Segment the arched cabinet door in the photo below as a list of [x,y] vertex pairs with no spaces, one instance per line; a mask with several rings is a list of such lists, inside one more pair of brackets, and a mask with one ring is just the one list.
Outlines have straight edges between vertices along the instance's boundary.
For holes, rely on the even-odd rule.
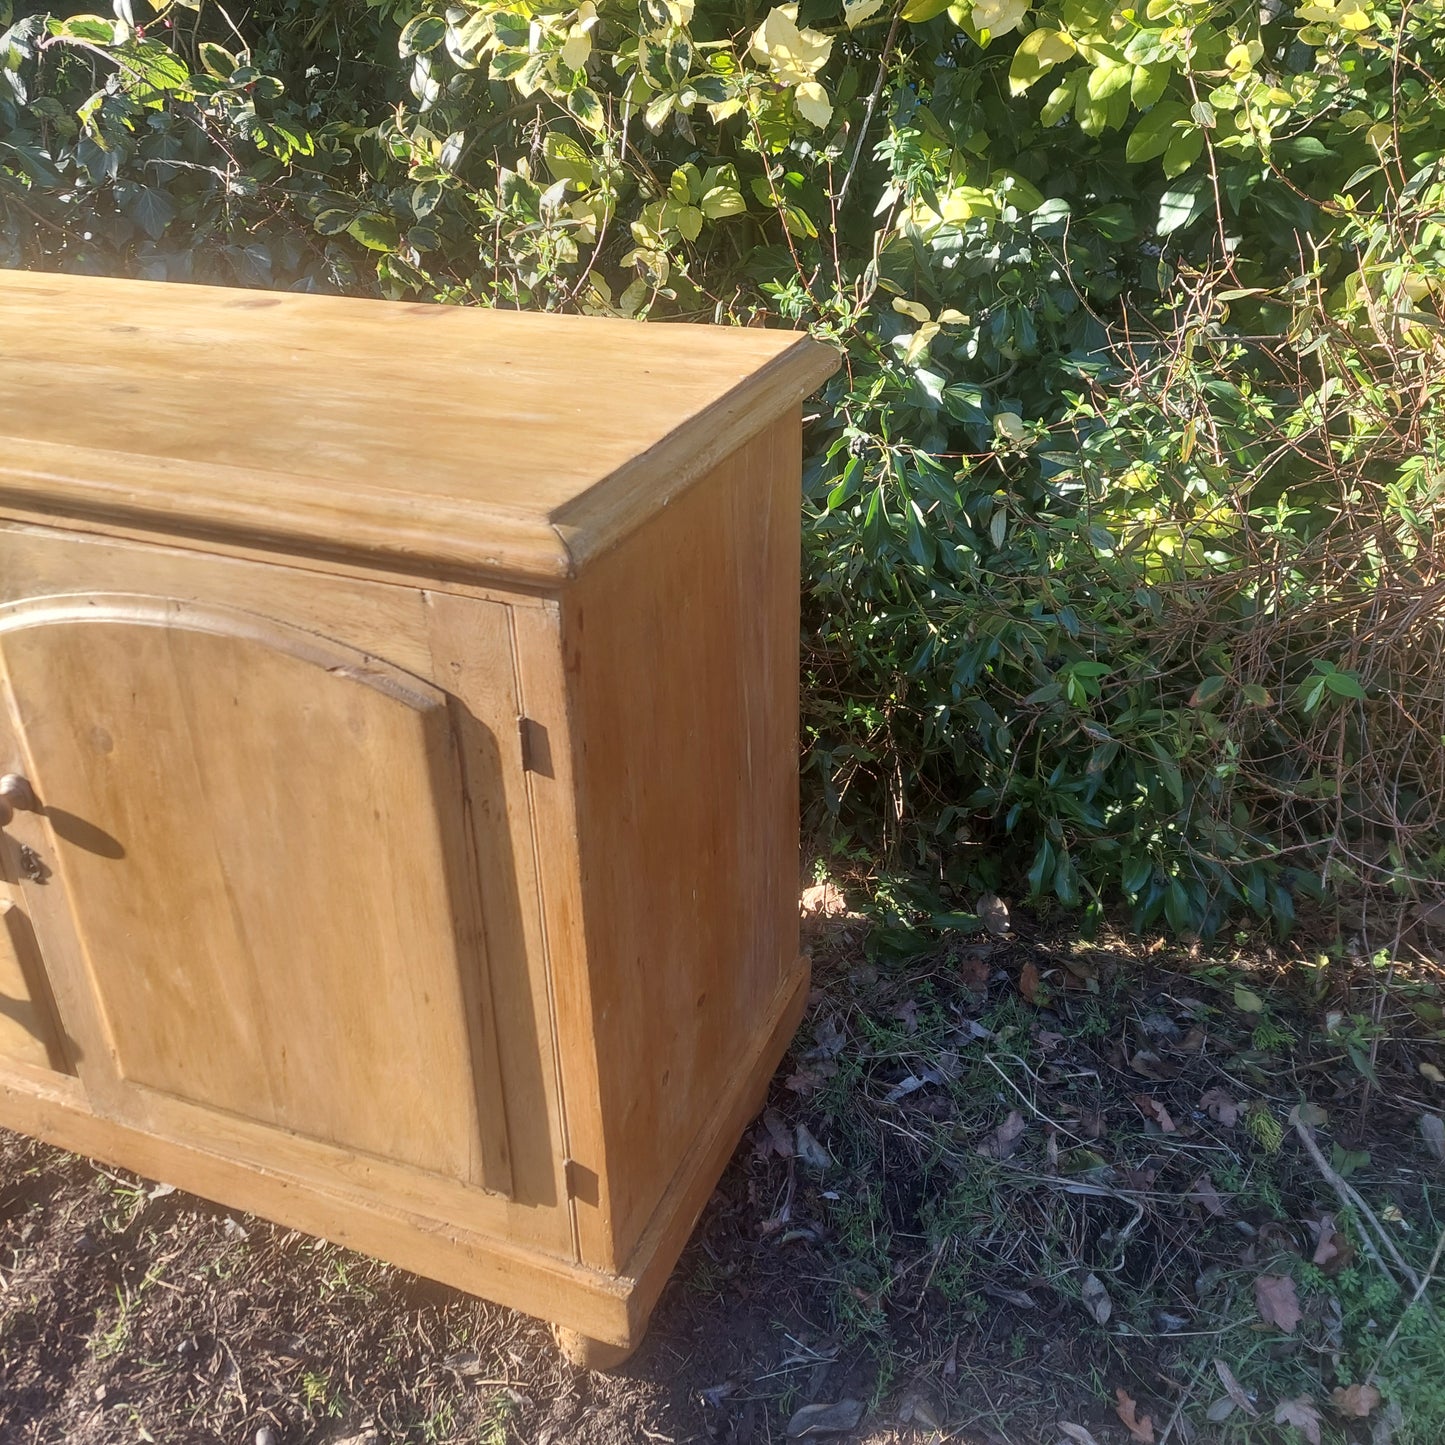
[[248,613],[135,595],[30,600],[0,608],[0,653],[12,721],[39,804],[35,875],[25,885],[75,1064],[97,1110],[147,1128],[165,1108],[192,1127],[222,1116],[495,1190],[507,1190],[507,1151],[486,984],[483,932],[449,697],[429,683],[358,651]]

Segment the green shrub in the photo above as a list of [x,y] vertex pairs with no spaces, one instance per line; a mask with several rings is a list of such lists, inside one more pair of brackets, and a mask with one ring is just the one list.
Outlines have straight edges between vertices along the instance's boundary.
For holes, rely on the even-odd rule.
[[1443,872],[1436,517],[1441,476],[1439,291],[1445,107],[1430,68],[1445,39],[1445,6],[1324,0],[1299,5],[1023,0],[816,0],[773,8],[708,0],[256,0],[235,27],[219,3],[118,1],[109,17],[0,3],[0,262],[665,318],[802,323],[843,348],[847,365],[816,406],[806,473],[807,786],[811,820],[843,846],[887,847],[946,882],[1026,890],[1070,907],[1125,900],[1139,922],[1206,931],[1243,905],[1287,927],[1301,890],[1427,887]]

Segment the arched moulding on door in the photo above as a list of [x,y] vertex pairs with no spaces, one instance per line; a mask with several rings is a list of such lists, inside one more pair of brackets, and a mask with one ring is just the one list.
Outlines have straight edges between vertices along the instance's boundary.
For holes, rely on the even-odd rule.
[[467,846],[451,700],[435,685],[362,651],[245,611],[130,593],[28,599],[0,608],[0,664],[9,683],[29,780],[38,794],[59,880],[74,921],[101,1046],[87,1051],[91,1071],[114,1068],[97,1093],[118,1116],[149,1117],[153,1093],[490,1189],[507,1190],[507,1149],[488,1018],[480,991],[486,962]]

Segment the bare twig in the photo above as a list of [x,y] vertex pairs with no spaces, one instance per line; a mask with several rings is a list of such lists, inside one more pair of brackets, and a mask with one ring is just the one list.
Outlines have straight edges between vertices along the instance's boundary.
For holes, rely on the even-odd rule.
[[1156,1445],[1167,1445],[1189,1400],[1193,1397],[1194,1391],[1208,1366],[1208,1362],[1201,1362],[1187,1386],[1183,1388],[1178,1401]]
[[841,210],[860,160],[873,114],[887,79],[888,65],[901,20],[904,6],[901,1],[897,6],[883,47],[880,53],[878,74],[863,115],[852,155],[836,200],[837,209]]
[[1408,1311],[1423,1299],[1426,1290],[1432,1281],[1445,1251],[1445,1230],[1442,1230],[1428,1267],[1410,1300],[1403,1310],[1367,1374],[1365,1384],[1373,1382],[1382,1363],[1397,1339]]
[[[1295,1129],[1316,1167],[1346,1207],[1357,1213],[1371,1229],[1403,1277],[1416,1292],[1417,1298],[1423,1295],[1421,1280],[1403,1257],[1371,1208],[1359,1194],[1328,1162],[1315,1139],[1312,1127],[1303,1121],[1296,1112],[1291,1119]],[[1385,1264],[1366,1231],[1361,1229],[1361,1240],[1373,1263],[1398,1285],[1399,1281]],[[1434,1318],[1433,1307],[1426,1305]]]
[[[986,1055],[985,1060],[1015,1093],[1035,1117],[1055,1130],[1082,1144],[1088,1143],[1082,1136],[1077,1134],[1044,1113],[1037,1106],[1019,1087],[991,1055]],[[1018,1058],[1011,1054],[1004,1057]]]

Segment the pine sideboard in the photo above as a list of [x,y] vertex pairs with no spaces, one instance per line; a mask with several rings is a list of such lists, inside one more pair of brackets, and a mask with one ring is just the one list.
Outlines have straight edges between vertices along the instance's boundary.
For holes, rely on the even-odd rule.
[[670,1270],[799,1020],[809,975],[798,948],[797,677],[801,401],[836,367],[834,352],[794,333],[619,321],[0,271],[0,1124],[348,1246],[550,1321],[575,1359],[605,1366],[635,1347]]

